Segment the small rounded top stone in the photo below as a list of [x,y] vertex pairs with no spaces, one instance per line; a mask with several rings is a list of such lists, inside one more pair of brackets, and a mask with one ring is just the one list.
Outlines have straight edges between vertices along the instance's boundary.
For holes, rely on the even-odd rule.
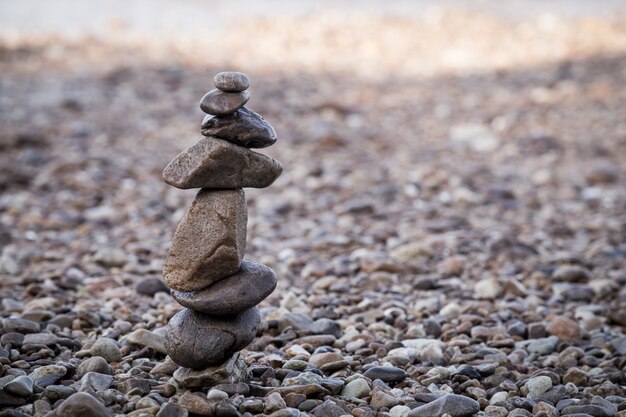
[[216,88],[226,92],[241,92],[245,90],[249,87],[249,80],[246,74],[239,72],[234,72],[229,71],[225,72],[218,73],[214,78],[214,82]]

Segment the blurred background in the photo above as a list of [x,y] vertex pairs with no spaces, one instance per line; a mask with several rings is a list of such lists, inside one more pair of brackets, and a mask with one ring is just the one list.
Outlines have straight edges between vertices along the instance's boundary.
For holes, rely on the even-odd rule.
[[252,97],[247,107],[262,114],[279,132],[278,144],[262,151],[282,161],[286,173],[269,189],[248,191],[250,214],[248,257],[268,263],[279,271],[283,286],[294,284],[296,293],[320,276],[350,274],[348,266],[357,264],[360,271],[405,273],[409,283],[459,266],[444,263],[452,255],[460,257],[465,279],[517,274],[530,287],[539,288],[530,272],[556,260],[578,258],[580,263],[597,265],[602,275],[618,273],[625,252],[626,96],[626,2],[616,0],[394,1],[211,1],[115,0],[95,2],[64,0],[0,0],[0,269],[6,278],[39,280],[94,282],[112,290],[101,297],[120,296],[113,289],[159,273],[173,232],[194,194],[162,184],[160,173],[170,159],[198,139],[202,115],[197,102],[212,86],[212,75],[224,70],[243,71],[250,76]]

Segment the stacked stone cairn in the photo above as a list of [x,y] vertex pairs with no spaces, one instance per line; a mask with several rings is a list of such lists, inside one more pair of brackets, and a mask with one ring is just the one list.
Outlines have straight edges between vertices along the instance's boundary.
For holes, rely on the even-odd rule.
[[204,138],[174,158],[163,171],[163,179],[168,184],[181,189],[200,189],[176,231],[164,267],[164,278],[174,297],[184,308],[169,321],[166,336],[166,349],[171,359],[181,366],[174,375],[175,379],[184,386],[204,386],[216,383],[244,380],[247,372],[238,352],[253,340],[260,322],[260,313],[256,306],[276,288],[276,275],[269,267],[243,260],[246,246],[247,208],[243,187],[267,188],[279,177],[283,169],[278,161],[249,149],[268,147],[276,142],[277,136],[273,127],[258,114],[244,107],[250,97],[248,76],[237,72],[222,72],[214,77],[216,88],[205,95],[200,102],[201,109],[208,114],[202,123],[201,132]]

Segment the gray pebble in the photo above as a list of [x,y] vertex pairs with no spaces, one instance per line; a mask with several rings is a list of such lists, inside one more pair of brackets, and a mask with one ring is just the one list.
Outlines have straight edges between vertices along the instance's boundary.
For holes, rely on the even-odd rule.
[[205,94],[201,100],[200,107],[205,113],[217,116],[225,116],[233,113],[246,104],[250,97],[250,93],[248,91],[236,92],[225,92],[218,89],[214,89]]
[[199,369],[220,364],[226,359],[249,344],[255,337],[257,328],[260,323],[260,315],[257,308],[253,308],[234,316],[211,316],[185,309],[175,315],[169,322],[166,337],[166,347],[171,358],[179,365],[193,369]]
[[222,279],[202,290],[190,292],[185,292],[173,290],[172,295],[180,304],[193,310],[216,315],[235,314],[246,310],[258,304],[270,294],[276,286],[276,275],[269,267],[243,260],[239,271],[235,274]]
[[228,72],[219,72],[214,78],[215,87],[223,91],[228,92],[240,92],[245,90],[249,88],[249,80],[246,74],[239,72],[226,71]]

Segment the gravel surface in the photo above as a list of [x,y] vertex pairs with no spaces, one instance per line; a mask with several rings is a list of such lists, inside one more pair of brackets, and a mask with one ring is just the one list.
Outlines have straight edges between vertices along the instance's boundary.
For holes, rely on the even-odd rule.
[[[271,416],[361,417],[452,416],[626,417],[626,25],[618,20],[539,18],[514,24],[474,13],[451,12],[417,19],[362,17],[341,24],[325,16],[245,21],[238,35],[228,31],[220,42],[178,44],[105,38],[68,41],[58,38],[0,37],[0,416]],[[274,146],[260,151],[282,162],[285,172],[270,189],[246,190],[249,212],[246,259],[268,265],[277,272],[278,288],[261,306],[262,323],[256,338],[241,354],[250,371],[250,383],[182,388],[173,376],[178,367],[164,355],[164,324],[181,309],[165,288],[160,276],[172,234],[196,192],[175,189],[160,181],[163,168],[175,155],[201,138],[199,101],[217,72],[230,69],[245,71],[251,79],[249,107],[275,125],[279,138]]]

